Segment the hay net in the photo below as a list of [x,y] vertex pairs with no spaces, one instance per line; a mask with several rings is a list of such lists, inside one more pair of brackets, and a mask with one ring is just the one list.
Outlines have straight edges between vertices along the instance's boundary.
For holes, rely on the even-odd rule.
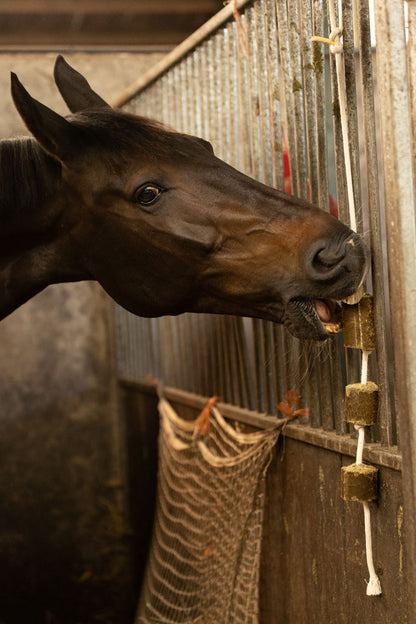
[[192,422],[181,419],[163,397],[159,404],[160,419],[158,493],[156,515],[149,558],[136,620],[136,624],[154,623],[211,624],[258,624],[258,593],[265,476],[272,449],[279,435],[277,428],[253,433],[241,433],[225,421],[216,407],[209,407],[207,419],[201,423],[201,417]]

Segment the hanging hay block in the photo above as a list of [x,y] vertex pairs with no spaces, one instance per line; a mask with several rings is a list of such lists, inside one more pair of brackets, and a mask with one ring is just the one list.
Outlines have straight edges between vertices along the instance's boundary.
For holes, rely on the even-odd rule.
[[341,472],[341,497],[347,501],[369,501],[376,500],[378,496],[377,490],[378,480],[378,469],[373,466],[365,464],[353,464],[346,467],[342,467]]
[[367,426],[375,424],[377,420],[378,402],[378,386],[373,382],[370,381],[364,384],[360,383],[350,384],[346,386],[344,418],[346,422],[361,426]]
[[180,418],[166,400],[162,399],[159,404],[160,420],[158,492],[156,515],[150,552],[137,615],[136,624],[192,624],[259,624],[258,594],[265,476],[271,452],[279,434],[277,428],[253,433],[241,433],[225,421],[216,407],[211,406],[209,421],[205,420],[201,431],[201,419],[186,421]]
[[365,351],[370,351],[375,350],[376,346],[374,320],[374,314],[373,297],[369,294],[365,294],[357,304],[353,305],[343,304],[343,317],[344,343],[346,347],[355,348]]

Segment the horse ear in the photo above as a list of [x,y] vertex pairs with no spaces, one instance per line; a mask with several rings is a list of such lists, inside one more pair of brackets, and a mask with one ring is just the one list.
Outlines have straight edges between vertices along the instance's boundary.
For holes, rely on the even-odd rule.
[[44,149],[52,156],[63,162],[71,160],[79,151],[82,144],[81,131],[63,117],[58,114],[33,98],[23,86],[15,74],[11,72],[11,88],[13,100],[16,107],[26,126]]
[[107,109],[112,108],[101,97],[92,90],[86,79],[66,62],[62,55],[58,55],[55,63],[54,74],[56,84],[63,98],[70,110],[74,113],[84,110],[93,109]]

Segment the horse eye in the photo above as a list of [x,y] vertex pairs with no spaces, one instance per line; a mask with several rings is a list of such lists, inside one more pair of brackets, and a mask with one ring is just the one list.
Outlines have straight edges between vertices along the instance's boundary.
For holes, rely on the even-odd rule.
[[133,201],[140,204],[144,206],[149,206],[155,202],[159,198],[163,191],[164,190],[156,185],[152,184],[145,184],[138,188],[135,192],[133,197]]

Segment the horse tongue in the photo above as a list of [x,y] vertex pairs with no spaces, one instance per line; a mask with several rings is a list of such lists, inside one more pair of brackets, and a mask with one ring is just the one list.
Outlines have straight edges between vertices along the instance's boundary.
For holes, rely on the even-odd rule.
[[316,311],[320,320],[324,323],[328,323],[331,321],[332,315],[331,311],[329,307],[324,301],[320,300],[314,300],[314,303]]

